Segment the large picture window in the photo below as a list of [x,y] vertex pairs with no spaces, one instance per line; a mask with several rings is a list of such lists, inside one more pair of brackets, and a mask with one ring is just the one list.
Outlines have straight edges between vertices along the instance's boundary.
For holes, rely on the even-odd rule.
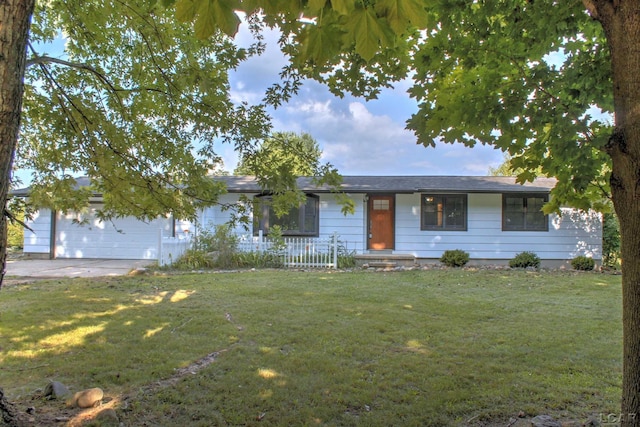
[[421,230],[452,230],[463,231],[467,229],[467,194],[421,194]]
[[548,231],[548,216],[542,210],[543,205],[548,201],[548,194],[503,194],[503,231]]
[[277,225],[281,227],[283,236],[318,236],[319,232],[319,201],[317,196],[307,194],[305,203],[303,203],[297,208],[293,208],[287,213],[279,217],[276,214],[271,204],[272,196],[263,196],[257,197],[255,207],[258,210],[254,216],[254,234],[257,235],[260,229],[268,236],[270,227]]

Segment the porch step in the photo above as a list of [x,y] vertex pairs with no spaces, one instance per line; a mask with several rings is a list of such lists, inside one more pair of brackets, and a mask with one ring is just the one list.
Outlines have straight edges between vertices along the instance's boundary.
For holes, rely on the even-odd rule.
[[379,261],[368,262],[369,267],[378,268],[394,268],[398,266],[397,262]]
[[366,254],[355,255],[356,265],[361,266],[366,264],[370,267],[379,268],[394,268],[400,266],[413,266],[416,262],[415,256],[411,254],[402,254],[380,253],[370,253]]

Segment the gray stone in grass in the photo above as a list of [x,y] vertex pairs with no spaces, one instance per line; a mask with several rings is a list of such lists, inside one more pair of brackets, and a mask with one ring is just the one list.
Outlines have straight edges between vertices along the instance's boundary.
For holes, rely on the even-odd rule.
[[554,419],[554,418],[548,415],[540,415],[531,419],[531,427],[562,427],[562,424]]
[[63,399],[71,394],[70,390],[63,384],[57,381],[50,381],[47,385],[44,390],[44,396],[50,399]]

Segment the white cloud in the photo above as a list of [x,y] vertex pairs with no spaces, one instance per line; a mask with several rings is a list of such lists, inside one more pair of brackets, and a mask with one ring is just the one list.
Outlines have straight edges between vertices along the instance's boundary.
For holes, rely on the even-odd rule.
[[[387,114],[376,114],[372,112],[371,103],[353,99],[334,99],[313,101],[307,92],[304,97],[298,97],[280,111],[275,111],[275,129],[299,132],[308,132],[316,139],[323,150],[323,160],[332,163],[344,174],[365,175],[448,175],[486,175],[490,166],[496,167],[502,160],[502,155],[489,147],[477,147],[472,149],[459,145],[437,144],[436,148],[419,146],[412,132],[405,129],[404,120],[398,120]],[[391,104],[387,107],[393,110],[395,105]]]

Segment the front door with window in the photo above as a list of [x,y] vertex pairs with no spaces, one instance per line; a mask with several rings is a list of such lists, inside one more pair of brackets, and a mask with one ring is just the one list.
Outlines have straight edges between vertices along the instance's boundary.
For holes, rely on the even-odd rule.
[[394,195],[372,195],[369,197],[368,210],[369,225],[368,244],[368,249],[373,250],[390,250],[394,249]]

